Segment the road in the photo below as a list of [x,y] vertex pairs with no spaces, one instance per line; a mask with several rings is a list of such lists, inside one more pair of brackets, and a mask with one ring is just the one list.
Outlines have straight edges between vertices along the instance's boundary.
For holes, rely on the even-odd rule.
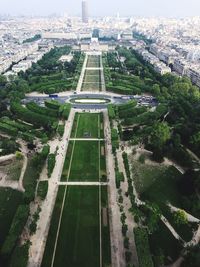
[[[142,95],[141,96],[133,95],[128,95],[126,96],[109,92],[101,91],[103,92],[96,91],[90,92],[92,91],[86,91],[82,92],[80,91],[77,93],[72,93],[71,91],[67,91],[67,92],[58,93],[56,98],[50,98],[48,95],[35,92],[34,93],[26,94],[26,98],[21,102],[25,103],[33,101],[41,105],[43,105],[45,100],[55,99],[61,103],[71,103],[72,107],[84,109],[100,109],[107,108],[107,105],[110,103],[117,105],[124,104],[128,102],[133,99],[134,99],[139,102],[141,102],[140,105],[145,105],[143,106],[149,105],[150,107],[157,106],[158,102],[154,99],[152,99]],[[75,99],[83,99],[103,99],[107,101],[107,103],[97,104],[93,104],[73,103]]]

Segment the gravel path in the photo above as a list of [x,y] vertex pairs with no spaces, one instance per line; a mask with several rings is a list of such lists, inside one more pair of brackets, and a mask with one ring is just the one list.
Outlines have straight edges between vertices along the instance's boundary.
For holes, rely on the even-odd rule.
[[139,266],[135,241],[133,230],[134,227],[137,227],[137,224],[135,223],[133,214],[129,212],[129,209],[132,207],[131,202],[129,197],[126,197],[125,193],[128,191],[128,181],[125,170],[122,156],[122,152],[121,150],[117,150],[117,154],[118,166],[120,172],[123,172],[125,180],[124,182],[121,182],[121,184],[120,188],[122,189],[123,201],[123,205],[125,214],[127,218],[126,219],[126,223],[128,226],[127,236],[129,239],[129,250],[132,254],[130,263],[137,267]]
[[111,132],[108,114],[107,110],[105,111],[104,112],[104,133],[106,141],[106,163],[109,183],[108,184],[108,193],[109,211],[110,227],[111,249],[112,266],[115,267],[125,267],[126,265],[124,255],[124,251],[123,238],[121,228],[120,213],[117,201],[118,197],[118,194],[116,189],[115,178],[114,160],[112,152],[111,137]]

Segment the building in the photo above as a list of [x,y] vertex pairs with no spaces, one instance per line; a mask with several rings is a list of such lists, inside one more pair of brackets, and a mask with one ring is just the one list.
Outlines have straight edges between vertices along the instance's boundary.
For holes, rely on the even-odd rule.
[[88,6],[88,2],[86,1],[82,1],[82,22],[84,23],[88,23],[89,19]]
[[109,48],[108,44],[100,43],[99,44],[98,38],[91,38],[91,41],[89,42],[81,43],[80,47],[81,51],[87,52],[88,51],[102,51],[106,52],[110,49]]

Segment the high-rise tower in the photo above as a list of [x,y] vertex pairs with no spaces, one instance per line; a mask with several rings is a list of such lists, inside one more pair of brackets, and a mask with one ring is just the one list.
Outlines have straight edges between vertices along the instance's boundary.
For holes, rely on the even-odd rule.
[[82,22],[87,23],[88,23],[89,18],[88,9],[88,2],[84,0],[83,2],[82,0]]

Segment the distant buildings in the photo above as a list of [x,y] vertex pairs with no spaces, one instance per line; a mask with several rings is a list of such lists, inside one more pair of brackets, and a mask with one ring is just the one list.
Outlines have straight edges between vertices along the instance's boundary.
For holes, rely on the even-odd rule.
[[88,2],[84,0],[83,2],[82,0],[82,22],[84,23],[88,23],[89,19],[88,4]]

